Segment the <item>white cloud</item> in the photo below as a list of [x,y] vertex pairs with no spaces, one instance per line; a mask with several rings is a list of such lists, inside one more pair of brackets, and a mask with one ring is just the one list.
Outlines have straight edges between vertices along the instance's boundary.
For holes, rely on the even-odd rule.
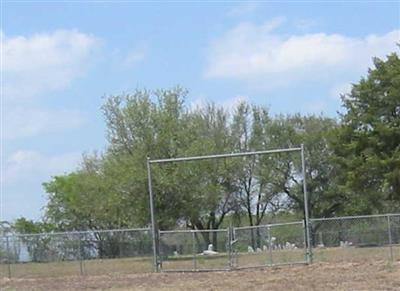
[[100,41],[94,37],[75,30],[59,30],[52,33],[42,33],[29,36],[14,36],[10,37],[3,35],[3,64],[2,68],[4,77],[4,94],[5,98],[10,100],[30,98],[34,96],[38,96],[49,91],[65,88],[75,79],[82,76],[86,71],[91,54]]
[[74,152],[51,156],[46,156],[36,151],[26,150],[18,150],[11,154],[9,158],[5,162],[5,167],[2,178],[3,179],[2,184],[7,185],[20,183],[24,184],[33,182],[40,183],[50,179],[51,175],[52,176],[61,174],[76,169],[81,158],[81,154]]
[[68,110],[50,110],[35,108],[14,107],[4,112],[3,119],[5,127],[3,133],[3,138],[9,140],[30,137],[43,133],[48,133],[55,132],[66,129],[72,129],[80,126],[85,123],[85,116],[80,111]]
[[39,101],[44,99],[49,92],[65,89],[76,79],[82,76],[86,73],[91,60],[91,56],[100,41],[93,36],[74,30],[58,30],[52,33],[41,33],[28,36],[5,36],[2,32],[3,48],[3,63],[1,69],[4,77],[2,119],[4,126],[2,138],[9,140],[34,136],[46,132],[52,132],[68,128],[75,128],[84,123],[84,117],[82,113],[76,110],[61,110],[46,108],[38,105]]
[[287,84],[291,80],[302,80],[306,79],[317,80],[322,78],[329,79],[334,75],[339,76],[343,74],[361,73],[370,65],[372,56],[383,57],[387,54],[396,50],[396,44],[399,40],[400,30],[392,31],[382,35],[370,35],[363,37],[350,37],[339,34],[316,33],[312,34],[292,35],[279,34],[273,31],[284,22],[284,18],[277,18],[260,25],[256,25],[252,23],[241,23],[224,34],[221,38],[216,40],[211,44],[208,59],[208,64],[205,71],[205,76],[209,78],[226,78],[249,81],[263,82],[265,87]]

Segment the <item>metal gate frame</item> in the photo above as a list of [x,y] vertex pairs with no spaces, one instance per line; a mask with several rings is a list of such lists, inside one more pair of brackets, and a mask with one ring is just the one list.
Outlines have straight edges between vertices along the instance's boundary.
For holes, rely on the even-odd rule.
[[312,249],[310,241],[309,220],[308,201],[307,194],[304,150],[304,146],[302,143],[300,147],[281,149],[276,149],[260,151],[244,152],[238,153],[220,154],[197,156],[162,159],[156,159],[152,160],[147,156],[147,169],[148,183],[149,197],[151,225],[152,232],[153,254],[154,257],[153,262],[155,272],[159,272],[160,268],[158,241],[158,234],[159,234],[155,219],[154,198],[152,187],[151,165],[161,163],[169,163],[191,161],[199,160],[216,159],[232,157],[253,156],[286,152],[300,152],[303,182],[304,210],[305,232],[307,251],[306,259],[309,264],[312,258]]
[[[192,268],[171,268],[164,267],[164,263],[169,260],[163,260],[163,255],[165,255],[160,246],[159,263],[159,271],[164,272],[198,272],[221,271],[227,271],[245,269],[282,266],[286,265],[307,264],[307,251],[305,225],[304,221],[298,221],[294,222],[270,224],[254,226],[234,227],[230,227],[225,229],[207,230],[159,230],[158,232],[159,244],[162,240],[162,235],[178,233],[191,235],[191,241],[192,249],[190,254],[184,254],[183,260],[189,263],[192,259]],[[273,263],[273,255],[272,245],[273,247],[271,232],[272,229],[277,227],[292,226],[296,225],[302,228],[303,240],[303,248],[304,260],[297,260],[286,262],[281,262]],[[226,252],[221,253],[222,256],[227,258],[226,268],[199,268],[198,263],[198,254],[195,236],[195,234],[203,232],[211,232],[226,233]],[[248,266],[240,266],[239,259],[239,254],[235,246],[237,239],[236,234],[238,230],[257,229],[263,228],[267,229],[268,239],[268,251],[266,252],[255,253],[254,256],[265,256],[265,263]],[[271,259],[267,263],[267,257]],[[213,258],[211,255],[209,258]]]
[[[268,257],[270,262],[268,263],[249,266],[240,266],[238,259],[239,257],[237,252],[233,248],[232,253],[232,269],[246,269],[268,267],[272,267],[288,265],[304,264],[308,264],[307,258],[307,254],[308,254],[307,250],[305,225],[304,221],[294,221],[296,222],[279,223],[253,226],[235,227],[233,229],[233,241],[237,240],[236,239],[236,230],[242,230],[251,229],[264,228],[267,230],[268,246]],[[288,226],[291,225],[301,225],[303,229],[303,239],[304,261],[295,261],[284,263],[273,263],[273,258],[272,247],[273,243],[272,241],[271,230],[275,227],[284,226]],[[266,255],[266,253],[261,252],[260,255]],[[235,260],[236,260],[236,264],[233,264]]]

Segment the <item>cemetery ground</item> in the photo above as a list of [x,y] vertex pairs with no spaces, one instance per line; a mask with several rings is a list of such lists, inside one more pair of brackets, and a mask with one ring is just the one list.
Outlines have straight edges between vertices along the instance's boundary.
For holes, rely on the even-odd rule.
[[335,256],[330,257],[325,254],[324,259],[316,260],[312,265],[298,265],[238,270],[221,272],[157,273],[146,272],[142,273],[118,272],[99,275],[94,274],[51,276],[52,268],[48,266],[48,276],[40,276],[8,278],[3,277],[0,282],[1,290],[78,290],[87,289],[130,290],[269,290],[400,290],[400,260],[391,262],[380,256],[356,256],[349,261],[349,257]]

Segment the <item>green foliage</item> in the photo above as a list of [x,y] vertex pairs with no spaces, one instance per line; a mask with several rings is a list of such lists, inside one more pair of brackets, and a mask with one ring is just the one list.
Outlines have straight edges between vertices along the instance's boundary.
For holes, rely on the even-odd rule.
[[346,112],[342,117],[342,124],[333,134],[332,144],[335,151],[336,161],[340,168],[340,175],[337,182],[342,192],[347,194],[349,199],[352,203],[347,204],[347,211],[351,213],[362,213],[399,210],[400,204],[400,60],[397,54],[393,53],[386,58],[388,60],[374,59],[374,68],[370,69],[366,78],[362,78],[359,83],[353,85],[351,93],[342,97]]
[[47,219],[56,225],[59,230],[111,229],[112,228],[135,226],[133,218],[135,214],[129,208],[132,204],[130,193],[124,192],[120,188],[119,179],[121,179],[113,161],[107,157],[87,156],[83,160],[83,167],[78,171],[62,176],[56,176],[49,183],[44,183],[44,187],[47,193],[49,193],[46,215]]
[[35,222],[31,220],[29,220],[23,217],[20,218],[19,218],[13,223],[12,227],[17,233],[22,234],[42,233],[46,232],[50,232],[54,230],[55,230],[55,226],[53,224],[46,222],[41,222],[39,221]]
[[[266,108],[242,102],[230,112],[212,103],[203,107],[189,108],[185,106],[186,90],[179,88],[169,90],[149,91],[137,91],[132,94],[108,97],[102,108],[107,126],[108,145],[103,154],[85,155],[79,170],[69,174],[55,177],[43,185],[50,198],[45,212],[47,221],[63,230],[119,228],[142,226],[149,222],[146,157],[159,158],[261,150],[266,149],[296,147],[303,143],[305,147],[307,184],[309,195],[310,217],[328,217],[339,213],[350,200],[347,192],[343,192],[338,183],[337,159],[334,155],[334,133],[338,126],[335,120],[321,116],[282,115],[271,117]],[[216,229],[222,226],[225,218],[242,220],[245,213],[249,225],[257,225],[283,210],[301,217],[304,210],[301,161],[299,153],[283,153],[274,155],[178,163],[152,164],[152,178],[157,212],[156,217],[159,227],[163,229],[173,228],[178,225],[195,229]],[[205,234],[204,242],[211,242],[212,238]]]
[[[319,116],[311,116],[303,117],[299,115],[294,116],[281,117],[275,121],[272,127],[273,137],[273,141],[279,147],[291,147],[303,143],[305,148],[306,168],[306,177],[310,217],[329,217],[339,211],[344,201],[344,197],[336,191],[336,186],[333,179],[336,175],[336,170],[333,160],[333,152],[329,146],[329,134],[337,125],[335,120]],[[301,162],[299,155],[291,156],[285,155],[275,156],[275,162],[278,166],[276,171],[281,177],[283,191],[284,191],[295,205],[290,206],[303,211],[304,208]]]

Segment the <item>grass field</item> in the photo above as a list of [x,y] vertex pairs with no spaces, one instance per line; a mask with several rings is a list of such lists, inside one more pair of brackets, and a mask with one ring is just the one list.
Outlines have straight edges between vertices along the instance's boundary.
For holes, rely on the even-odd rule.
[[[46,263],[28,263],[10,264],[11,278],[41,278],[54,277],[75,276],[80,274],[81,268],[85,275],[92,276],[114,274],[118,275],[129,274],[148,273],[152,271],[152,257],[143,257],[139,258],[134,258],[95,260],[87,260],[82,262],[76,261],[65,261]],[[314,262],[345,263],[372,263],[378,261],[389,261],[390,252],[388,247],[375,247],[365,248],[350,247],[346,248],[336,248],[314,249]],[[304,250],[298,249],[296,250],[277,250],[272,252],[252,253],[240,253],[235,256],[233,262],[233,266],[240,268],[262,266],[272,264],[287,264],[299,262],[305,262]],[[229,258],[227,254],[220,254],[216,256],[196,256],[195,262],[191,256],[173,257],[163,261],[163,270],[179,270],[184,269],[189,270],[195,267],[200,270],[211,269],[225,269],[229,268]],[[393,246],[393,255],[395,260],[400,261],[400,246]],[[1,277],[8,277],[8,266],[5,264],[1,264]]]
[[286,290],[391,290],[400,290],[400,261],[389,265],[386,259],[372,262],[368,261],[352,262],[319,262],[309,265],[286,266],[281,267],[222,272],[182,273],[155,273],[125,274],[115,273],[104,275],[47,277],[29,278],[0,279],[2,290],[81,290],[85,289],[134,290],[162,290],[166,291],[171,290],[273,290],[281,291]]
[[[85,275],[99,275],[113,273],[123,274],[152,272],[152,257],[147,257],[145,258],[128,258],[87,260],[82,262],[82,270]],[[11,276],[17,278],[26,277],[26,278],[49,277],[79,275],[81,272],[81,262],[77,261],[58,261],[60,262],[38,263],[28,263],[10,264]],[[8,276],[8,266],[2,263],[1,268],[1,277]]]

